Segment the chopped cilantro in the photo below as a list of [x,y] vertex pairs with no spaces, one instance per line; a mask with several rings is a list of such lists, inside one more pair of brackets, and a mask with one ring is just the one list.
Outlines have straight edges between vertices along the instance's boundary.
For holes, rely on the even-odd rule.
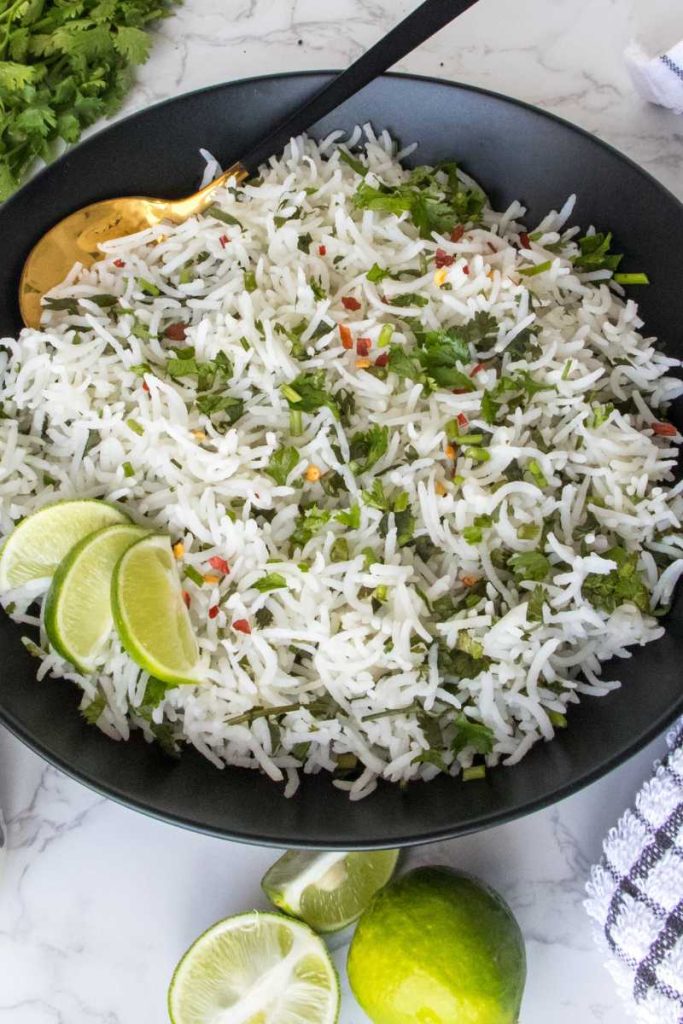
[[299,514],[296,521],[295,529],[291,536],[291,541],[295,546],[302,547],[318,532],[328,523],[331,517],[331,511],[319,508],[317,505],[313,505]]
[[539,550],[513,554],[508,561],[508,567],[513,573],[517,580],[525,580],[540,581],[546,578],[550,570],[550,563],[547,557]]
[[494,734],[490,728],[469,718],[464,714],[458,714],[454,721],[456,732],[451,744],[451,749],[454,754],[458,754],[467,747],[472,747],[478,754],[488,754],[493,750]]
[[351,529],[358,529],[360,526],[360,506],[355,502],[348,510],[342,510],[337,512],[334,517],[336,521],[337,521]]
[[584,581],[582,589],[583,595],[595,607],[611,613],[623,603],[631,602],[644,613],[650,613],[650,593],[637,567],[638,552],[629,552],[623,547],[617,545],[605,552],[603,557],[617,562],[617,567],[606,574],[589,574]]
[[265,470],[265,471],[278,485],[285,486],[290,474],[300,461],[300,456],[298,450],[293,447],[280,446],[273,454]]
[[608,253],[612,240],[612,234],[597,233],[583,237],[578,240],[580,252],[578,256],[574,258],[574,266],[580,270],[591,271],[602,269],[608,269],[615,272],[622,259],[622,255]]
[[373,424],[367,431],[355,433],[351,439],[350,446],[350,454],[351,458],[350,469],[354,474],[366,472],[373,467],[388,450],[389,436],[389,428]]
[[279,573],[274,572],[266,575],[252,584],[253,589],[263,593],[273,590],[287,587],[287,581],[285,577]]

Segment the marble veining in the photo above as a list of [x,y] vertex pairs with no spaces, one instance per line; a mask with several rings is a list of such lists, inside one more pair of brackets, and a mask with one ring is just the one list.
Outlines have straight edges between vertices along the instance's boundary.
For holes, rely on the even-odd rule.
[[[166,988],[174,964],[187,945],[214,919],[265,903],[258,882],[278,851],[240,846],[173,828],[107,801],[48,766],[0,728],[0,802],[8,821],[8,849],[0,874],[0,1024],[164,1024]],[[626,0],[484,0],[399,65],[398,70],[464,81],[522,98],[576,122],[624,151],[683,197],[683,119],[643,103],[634,93],[622,60],[622,50],[654,10]],[[484,833],[411,851],[407,863],[446,863],[477,874],[502,892],[518,917],[527,941],[529,974],[521,1024],[623,1024],[624,1012],[592,941],[590,924],[581,906],[588,867],[598,857],[603,836],[629,802],[665,746],[663,737],[617,771],[558,805]],[[188,0],[159,28],[152,56],[123,108],[125,114],[183,91],[264,72],[339,67],[354,59],[415,4],[412,0]],[[363,1024],[365,1017],[347,996],[341,1024]],[[334,959],[343,967],[348,935],[333,940]]]

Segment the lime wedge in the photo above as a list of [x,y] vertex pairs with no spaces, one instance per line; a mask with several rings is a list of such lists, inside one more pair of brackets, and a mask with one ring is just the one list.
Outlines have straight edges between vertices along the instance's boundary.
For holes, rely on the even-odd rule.
[[87,536],[73,547],[57,568],[47,595],[44,610],[44,621],[46,632],[52,646],[81,672],[86,674],[93,671],[95,661],[112,629],[111,588],[113,570],[120,557],[131,544],[149,533],[142,528],[128,523],[105,527]]
[[78,499],[58,502],[46,506],[24,518],[8,537],[0,554],[0,593],[22,585],[32,580],[52,576],[59,564],[73,546],[87,535],[106,526],[130,522],[129,517],[115,506],[95,499]]
[[112,580],[112,606],[115,624],[124,647],[137,664],[157,678],[172,685],[193,684],[201,681],[198,648],[187,609],[184,602],[169,537],[155,534],[144,537],[126,550],[115,567]]
[[180,961],[171,980],[168,998],[169,1015],[173,1024],[227,1024],[232,1021],[244,1024],[333,1024],[338,1018],[340,995],[337,975],[322,940],[303,924],[272,913],[250,912],[221,921],[200,936]]
[[368,852],[348,853],[341,852],[327,853],[291,851],[283,855],[268,871],[261,882],[264,891],[273,904],[287,913],[303,920],[317,931],[328,932],[340,929],[357,919],[366,908],[377,891],[389,881],[394,871],[399,855],[398,850],[381,850]]

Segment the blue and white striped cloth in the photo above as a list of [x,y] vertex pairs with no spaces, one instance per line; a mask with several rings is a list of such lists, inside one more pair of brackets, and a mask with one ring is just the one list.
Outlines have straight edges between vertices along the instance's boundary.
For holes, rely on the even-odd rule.
[[630,46],[626,53],[627,64],[637,90],[647,101],[672,109],[675,113],[683,114],[683,40],[666,52],[654,57],[649,56],[637,45]]
[[598,942],[607,955],[607,966],[638,1024],[683,1024],[683,722],[682,718],[667,739],[670,752],[638,794],[633,809],[627,810],[605,841],[602,861],[591,870],[586,908],[597,923]]

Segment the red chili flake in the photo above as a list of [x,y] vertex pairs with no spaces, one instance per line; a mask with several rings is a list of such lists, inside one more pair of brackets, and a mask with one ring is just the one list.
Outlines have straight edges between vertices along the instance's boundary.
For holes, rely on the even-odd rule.
[[213,568],[224,574],[228,574],[230,570],[228,562],[220,556],[212,556],[209,560],[209,565]]
[[232,625],[234,629],[245,634],[251,634],[252,630],[250,625],[248,621],[244,619],[240,619],[234,621]]
[[468,393],[468,389],[460,388],[456,389],[452,389],[452,393],[456,395],[460,395]]
[[143,390],[148,393],[149,393],[150,390],[148,384],[146,380],[144,380],[142,386]]
[[383,367],[387,366],[389,358],[389,352],[382,352],[375,361],[375,365],[379,367]]
[[435,267],[440,268],[453,265],[455,258],[454,256],[449,254],[444,250],[440,248],[437,248],[435,256]]
[[470,378],[474,377],[478,373],[485,368],[485,364],[481,363],[477,363],[469,373]]
[[124,268],[126,264],[125,263],[122,259],[118,258],[113,261],[113,265],[119,268]]
[[209,608],[208,613],[208,617],[213,620],[218,614],[220,610],[220,605],[214,605]]
[[463,269],[463,271],[465,275],[469,275],[470,271],[468,266],[464,266]]
[[353,348],[353,337],[350,329],[347,325],[339,324],[339,331],[342,344],[345,349],[349,350]]
[[324,256],[328,253],[327,252],[326,246],[321,244],[318,248],[318,252],[320,256]]
[[370,348],[372,343],[370,338],[362,337],[357,339],[356,350],[358,355],[364,357],[369,355]]
[[530,241],[529,236],[526,232],[522,232],[519,236],[520,247],[526,249],[530,249],[531,245]]
[[222,248],[225,248],[227,244],[228,244],[230,240],[228,235],[224,234],[219,238],[219,242]]
[[459,426],[463,428],[467,427],[469,423],[467,416],[463,413],[458,413],[456,418]]
[[345,309],[352,311],[356,311],[361,308],[361,304],[358,300],[353,297],[349,296],[344,296],[341,301]]
[[184,341],[186,338],[186,333],[185,324],[179,322],[170,324],[165,329],[164,334],[167,339],[174,341]]
[[463,225],[456,225],[451,232],[450,239],[452,242],[456,242],[460,240],[464,235],[465,229]]
[[651,427],[655,435],[669,437],[675,436],[678,434],[678,430],[673,424],[664,422],[652,421]]
[[185,605],[189,609],[191,603],[191,599],[190,595],[187,591],[183,590],[182,593],[182,598]]

